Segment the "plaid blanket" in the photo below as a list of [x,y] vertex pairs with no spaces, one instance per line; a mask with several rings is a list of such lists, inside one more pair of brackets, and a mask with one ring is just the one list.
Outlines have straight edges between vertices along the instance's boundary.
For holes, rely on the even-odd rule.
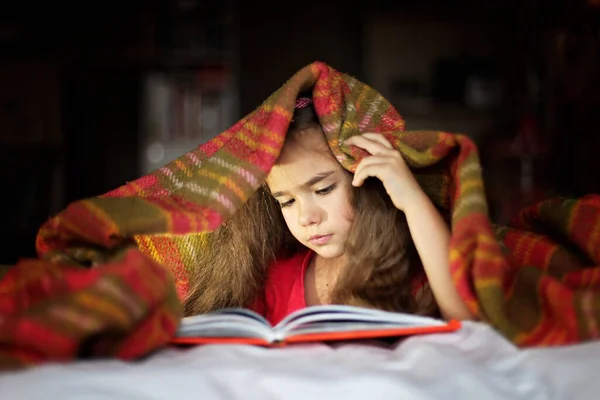
[[450,258],[452,275],[459,292],[473,312],[520,346],[556,345],[594,339],[600,334],[600,196],[590,196],[580,199],[553,199],[524,210],[510,227],[494,227],[489,219],[477,150],[473,142],[463,135],[428,131],[405,131],[403,118],[377,91],[349,76],[318,62],[304,67],[254,111],[214,139],[157,170],[104,195],[75,202],[42,226],[36,242],[40,260],[26,260],[17,265],[0,281],[0,366],[8,368],[49,360],[67,360],[79,357],[114,356],[126,359],[138,357],[164,345],[173,334],[182,315],[180,300],[188,290],[187,276],[206,233],[215,229],[256,191],[280,153],[298,92],[312,88],[315,107],[331,150],[342,166],[352,171],[365,153],[340,145],[340,141],[363,132],[383,133],[406,158],[423,188],[433,201],[451,215],[452,232]]

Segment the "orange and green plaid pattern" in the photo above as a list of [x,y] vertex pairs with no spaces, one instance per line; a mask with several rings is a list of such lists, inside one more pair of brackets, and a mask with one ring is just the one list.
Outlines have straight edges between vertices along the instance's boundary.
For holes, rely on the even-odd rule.
[[[214,230],[249,198],[263,182],[280,153],[298,93],[312,88],[315,108],[334,157],[351,172],[366,153],[344,145],[345,138],[365,132],[382,132],[405,157],[425,191],[437,205],[451,213],[452,232],[450,258],[452,275],[459,292],[472,311],[518,345],[529,346],[566,344],[597,338],[600,321],[600,197],[592,196],[577,200],[553,199],[525,210],[511,227],[494,227],[489,220],[477,150],[473,142],[463,135],[429,131],[405,131],[403,119],[387,100],[369,86],[318,61],[303,68],[255,110],[222,134],[148,175],[128,183],[104,195],[75,202],[41,227],[36,241],[40,259],[21,262],[0,283],[0,366],[18,366],[49,360],[68,360],[80,356],[113,356],[131,359],[164,345],[175,330],[182,313],[178,299],[187,295],[189,271],[196,267],[195,260],[206,234]],[[95,265],[89,270],[80,265]]]

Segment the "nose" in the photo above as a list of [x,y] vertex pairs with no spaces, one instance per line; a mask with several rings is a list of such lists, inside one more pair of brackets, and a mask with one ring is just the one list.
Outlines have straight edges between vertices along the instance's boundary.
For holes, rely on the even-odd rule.
[[299,208],[300,208],[298,218],[300,225],[305,227],[308,226],[315,225],[320,223],[322,219],[322,210],[317,205],[310,202],[306,202],[308,203],[301,204]]

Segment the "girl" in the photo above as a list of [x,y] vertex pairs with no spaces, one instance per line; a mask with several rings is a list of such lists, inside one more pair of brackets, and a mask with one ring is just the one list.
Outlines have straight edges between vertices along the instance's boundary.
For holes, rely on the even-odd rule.
[[343,169],[329,149],[310,98],[301,96],[298,100],[282,151],[266,182],[247,203],[216,231],[210,235],[191,281],[191,290],[186,302],[186,315],[208,312],[221,307],[250,307],[275,324],[288,314],[301,308],[319,304],[337,303],[379,308],[384,310],[442,316],[448,319],[469,319],[473,317],[458,294],[450,276],[448,254],[450,232],[442,217],[418,184],[401,156],[381,134],[365,134],[352,137],[341,145],[358,147],[369,153],[357,166],[354,174]]

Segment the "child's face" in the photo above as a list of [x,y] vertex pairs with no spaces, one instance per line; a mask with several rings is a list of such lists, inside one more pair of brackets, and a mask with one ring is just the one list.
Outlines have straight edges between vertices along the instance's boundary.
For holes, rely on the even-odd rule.
[[351,179],[330,152],[321,132],[316,130],[304,133],[297,143],[285,146],[276,164],[267,178],[267,182],[271,192],[281,206],[282,213],[289,229],[298,241],[324,258],[335,258],[344,255],[347,238],[354,216],[350,200]]

